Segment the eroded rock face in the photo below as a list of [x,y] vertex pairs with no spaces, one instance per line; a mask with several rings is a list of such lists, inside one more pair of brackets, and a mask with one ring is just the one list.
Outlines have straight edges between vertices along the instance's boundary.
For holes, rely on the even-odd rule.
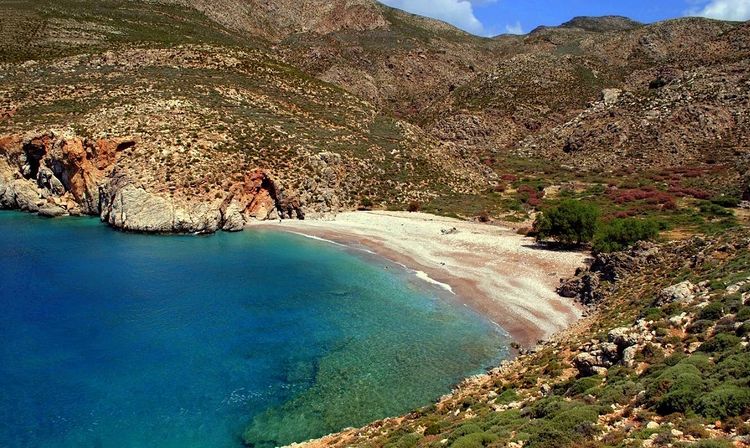
[[270,176],[262,170],[255,170],[245,176],[244,181],[233,186],[228,199],[193,203],[178,202],[171,198],[150,192],[145,188],[137,184],[124,173],[116,171],[100,189],[100,202],[99,207],[101,219],[112,226],[123,230],[154,233],[212,233],[220,230],[241,231],[250,220],[265,220],[279,217],[278,211],[282,210],[283,217],[291,217],[280,198],[280,190]]
[[107,224],[122,230],[155,233],[211,233],[218,230],[241,231],[248,221],[287,218],[304,219],[301,202],[293,195],[288,195],[266,171],[254,170],[246,174],[242,180],[231,184],[228,196],[179,200],[165,192],[164,186],[145,184],[118,166],[119,155],[137,144],[131,139],[94,140],[56,135],[50,132],[26,136],[9,136],[0,138],[0,207],[32,212],[51,217],[73,214],[84,214],[98,216]]
[[656,244],[648,242],[639,242],[629,249],[625,251],[610,253],[599,253],[595,255],[590,267],[586,269],[578,269],[574,277],[561,280],[561,284],[557,289],[558,294],[567,298],[572,298],[584,305],[591,307],[595,306],[604,296],[604,291],[629,273],[652,264],[657,263],[661,256],[659,248]]

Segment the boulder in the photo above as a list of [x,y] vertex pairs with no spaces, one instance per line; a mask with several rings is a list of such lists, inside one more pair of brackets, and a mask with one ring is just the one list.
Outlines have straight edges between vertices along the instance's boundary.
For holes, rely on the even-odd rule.
[[584,272],[573,278],[563,282],[557,290],[558,294],[567,298],[575,298],[579,302],[588,306],[592,306],[601,301],[603,295],[599,290],[600,284],[600,280],[597,274],[589,272]]
[[608,334],[608,341],[617,345],[619,351],[624,351],[625,349],[635,345],[642,339],[637,330],[629,327],[622,327],[611,330]]
[[618,101],[623,91],[620,89],[609,88],[602,91],[602,99],[606,107],[610,107],[615,105]]
[[39,208],[38,215],[40,216],[52,218],[64,216],[68,214],[64,209],[58,206],[54,205],[47,205]]
[[632,368],[635,366],[635,360],[638,350],[638,346],[632,346],[623,350],[622,359],[622,363],[625,367]]
[[40,207],[44,202],[41,198],[38,190],[33,182],[23,179],[14,179],[6,182],[0,181],[0,207],[8,209],[17,209],[23,211],[34,212],[38,212]]
[[573,361],[574,365],[582,376],[588,376],[606,373],[608,368],[616,364],[620,360],[619,348],[615,343],[605,342],[586,346],[583,351],[576,356]]
[[227,206],[223,207],[221,214],[222,214],[222,230],[232,232],[242,231],[245,226],[245,220],[242,214],[242,211],[239,205],[232,200]]
[[694,299],[699,289],[696,285],[689,281],[684,281],[678,284],[670,286],[664,289],[658,294],[657,301],[658,305],[665,305],[671,303],[678,302],[683,303],[688,302]]
[[165,198],[148,193],[144,189],[136,187],[129,183],[110,192],[111,197],[104,201],[101,213],[101,219],[116,228],[133,231],[164,233],[173,231],[174,215],[173,205]]

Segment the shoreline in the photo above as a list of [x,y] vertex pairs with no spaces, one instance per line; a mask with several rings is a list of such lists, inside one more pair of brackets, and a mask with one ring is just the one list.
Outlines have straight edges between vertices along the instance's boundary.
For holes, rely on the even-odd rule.
[[519,235],[510,228],[464,221],[420,213],[375,211],[341,213],[328,220],[261,222],[248,225],[246,229],[261,228],[283,231],[349,247],[360,248],[406,267],[422,280],[444,289],[462,303],[498,325],[521,347],[529,348],[572,325],[581,317],[582,309],[576,304],[559,296],[555,291],[560,279],[573,275],[576,268],[583,266],[587,255],[576,252],[558,252],[540,249],[532,239]]

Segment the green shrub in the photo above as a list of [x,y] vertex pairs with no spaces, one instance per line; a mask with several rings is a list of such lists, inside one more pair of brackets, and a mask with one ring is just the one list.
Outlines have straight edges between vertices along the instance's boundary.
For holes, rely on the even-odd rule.
[[506,404],[511,403],[517,401],[519,397],[517,393],[514,389],[509,389],[499,394],[495,401],[498,404]]
[[546,418],[535,421],[527,428],[530,435],[526,448],[549,448],[567,446],[591,438],[600,431],[596,425],[599,414],[599,408],[592,406],[569,406],[565,409]]
[[421,434],[413,433],[402,435],[397,441],[386,444],[384,448],[412,448],[416,447],[418,443],[422,438]]
[[641,390],[637,383],[630,381],[626,381],[624,382],[612,385],[608,385],[597,390],[594,394],[598,399],[598,403],[603,406],[610,406],[614,404],[625,404]]
[[440,422],[433,423],[428,425],[425,430],[424,433],[425,436],[439,435],[445,430],[448,425],[448,423],[444,421],[438,421]]
[[726,333],[720,333],[711,339],[705,342],[699,347],[699,351],[707,353],[715,353],[722,352],[734,347],[740,343],[740,338],[734,335]]
[[659,224],[653,220],[646,220],[631,218],[625,219],[616,219],[611,222],[600,227],[594,239],[593,245],[593,249],[598,252],[609,252],[620,251],[625,249],[640,241],[646,241],[655,239],[659,233]]
[[700,391],[687,385],[679,385],[674,387],[659,400],[656,408],[659,413],[663,415],[666,415],[678,412],[684,413],[693,408],[696,399],[700,396]]
[[558,448],[572,445],[576,440],[576,435],[555,427],[554,425],[546,421],[540,421],[533,430],[534,432],[529,437],[528,441],[524,446],[527,448]]
[[574,244],[579,245],[590,242],[595,234],[600,211],[595,205],[573,200],[565,200],[555,207],[540,214],[535,221],[534,226],[538,241],[544,241],[550,239],[566,244]]
[[466,435],[482,432],[484,430],[480,426],[474,423],[468,423],[460,426],[451,432],[448,440],[452,442]]
[[601,384],[602,377],[594,376],[592,377],[587,377],[576,380],[567,391],[565,395],[572,396],[581,395],[587,391],[596,387]]
[[734,294],[727,295],[721,299],[721,303],[723,303],[726,311],[729,313],[735,313],[739,311],[743,306],[742,296],[739,292]]
[[360,202],[360,205],[364,208],[368,209],[373,207],[374,206],[374,202],[368,197],[363,197]]
[[700,313],[698,315],[698,319],[703,320],[717,320],[724,316],[724,305],[720,302],[713,302],[701,309]]
[[742,415],[746,410],[750,409],[750,389],[744,388],[729,384],[724,384],[704,395],[698,402],[696,408],[697,412],[705,417],[713,419],[723,419],[730,417]]
[[648,320],[654,321],[662,318],[664,314],[662,308],[656,307],[651,307],[644,310],[641,314],[641,318]]
[[647,391],[658,412],[663,415],[671,414],[677,412],[685,412],[691,409],[704,388],[701,370],[694,365],[690,364],[686,360],[671,367],[664,369],[654,378],[650,380]]
[[711,439],[706,440],[702,440],[697,442],[694,446],[696,448],[731,448],[733,445],[729,441],[723,440]]
[[703,333],[714,325],[713,321],[709,320],[698,320],[689,325],[686,331],[690,334],[699,334]]
[[526,414],[530,417],[535,419],[539,419],[554,415],[561,412],[569,406],[571,406],[561,398],[557,396],[547,398],[541,399],[535,402],[525,410]]
[[716,378],[722,381],[734,381],[740,384],[750,382],[750,353],[744,351],[740,353],[733,354],[721,359],[716,365]]
[[711,199],[712,203],[722,207],[729,208],[734,208],[738,207],[740,203],[740,199],[736,197],[726,196],[718,196]]
[[492,433],[486,432],[478,432],[463,436],[456,440],[451,446],[454,448],[482,448],[498,440],[498,437]]
[[684,360],[683,364],[693,366],[697,368],[704,376],[712,369],[712,365],[710,357],[704,353],[695,353]]
[[748,306],[742,306],[744,307],[740,308],[735,317],[738,322],[743,322],[749,320],[750,320],[750,307]]
[[710,216],[721,217],[728,217],[733,216],[733,212],[730,210],[719,205],[709,202],[704,202],[699,205],[699,209],[702,214]]

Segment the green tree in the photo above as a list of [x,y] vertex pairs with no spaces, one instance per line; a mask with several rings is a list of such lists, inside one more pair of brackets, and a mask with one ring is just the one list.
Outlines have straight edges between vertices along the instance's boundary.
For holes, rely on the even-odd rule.
[[631,218],[626,219],[616,219],[609,223],[600,227],[596,234],[593,244],[593,249],[598,252],[611,252],[623,250],[639,241],[647,241],[655,239],[659,233],[659,224],[653,220],[646,220]]
[[595,205],[575,200],[567,200],[562,202],[557,206],[544,212],[538,216],[534,224],[534,228],[536,232],[538,241],[554,240],[564,244],[572,244],[579,245],[590,242],[596,233],[600,211]]

